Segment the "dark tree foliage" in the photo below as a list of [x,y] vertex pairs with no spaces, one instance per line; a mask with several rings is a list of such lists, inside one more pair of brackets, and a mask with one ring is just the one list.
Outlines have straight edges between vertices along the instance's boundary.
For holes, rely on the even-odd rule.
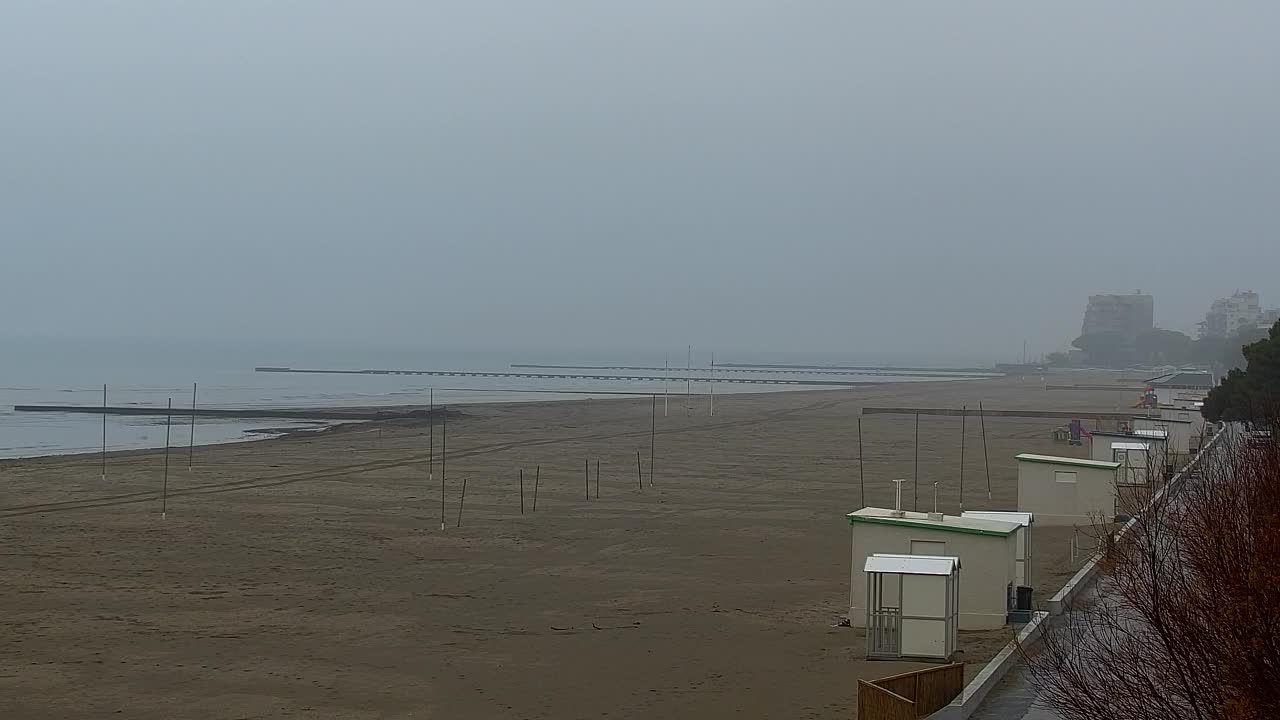
[[1211,421],[1241,421],[1256,425],[1269,425],[1269,419],[1280,416],[1280,320],[1270,330],[1267,337],[1244,346],[1241,351],[1245,361],[1245,369],[1232,369],[1209,394],[1205,402],[1202,412],[1205,418]]

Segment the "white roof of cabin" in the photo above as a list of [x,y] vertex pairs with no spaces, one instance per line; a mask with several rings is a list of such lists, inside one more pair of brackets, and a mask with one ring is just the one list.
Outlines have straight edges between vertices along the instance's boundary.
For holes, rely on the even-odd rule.
[[1040,454],[1023,453],[1014,457],[1018,461],[1056,465],[1081,467],[1110,470],[1114,470],[1120,467],[1118,463],[1106,461],[1097,461],[1079,458],[1039,455]]
[[[1015,533],[1019,527],[1017,523],[951,515],[944,515],[941,520],[931,519],[928,513],[904,511],[901,517],[895,515],[893,510],[873,507],[866,507],[846,515],[851,523],[865,523],[899,525],[917,528],[1005,537]],[[1111,463],[1115,467],[1119,467],[1119,463]]]
[[1142,437],[1147,437],[1159,439],[1167,439],[1169,431],[1160,429],[1139,429],[1134,431],[1130,434]]
[[962,511],[962,517],[982,519],[1016,523],[1024,527],[1028,527],[1032,525],[1033,521],[1033,513],[1027,512],[1005,511]]
[[898,554],[874,554],[866,558],[864,572],[949,576],[961,566],[958,558],[946,556],[906,555]]
[[1149,450],[1149,443],[1121,442],[1113,442],[1110,447],[1114,450],[1138,450],[1145,451]]

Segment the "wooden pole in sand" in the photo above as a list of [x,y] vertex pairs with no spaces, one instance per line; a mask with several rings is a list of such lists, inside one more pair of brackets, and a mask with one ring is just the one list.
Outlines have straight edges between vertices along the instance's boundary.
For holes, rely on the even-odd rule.
[[[463,509],[465,502],[465,494],[468,478],[464,476],[460,497],[460,501],[458,514],[457,527],[460,527],[462,519]],[[522,494],[522,503],[523,501],[523,492]],[[522,512],[523,514],[523,507]]]
[[590,482],[589,459],[584,459],[584,481],[585,495],[587,500],[590,501]]
[[919,477],[918,473],[919,467],[919,448],[918,444],[919,436],[919,413],[915,413],[914,451],[914,488],[913,511],[918,511],[918,483]]
[[193,463],[194,438],[194,434],[196,419],[196,414],[197,402],[196,398],[197,388],[197,383],[193,383],[192,406],[190,425],[189,453],[188,456],[188,471],[191,471]]
[[540,482],[540,465],[537,465],[535,472],[535,487],[533,497],[533,504],[532,511],[536,513],[536,507]]
[[599,459],[597,459],[596,468],[596,498],[599,499],[600,495],[600,483],[601,463]]
[[168,411],[166,417],[166,441],[164,455],[164,465],[162,491],[162,520],[167,519],[167,483],[169,467],[169,461],[172,418],[172,398],[168,398]]
[[708,383],[709,387],[710,407],[710,416],[714,418],[714,369],[715,365],[714,360],[714,351],[711,354],[711,360]]
[[866,508],[865,497],[865,482],[863,456],[862,425],[862,418],[858,418],[857,423],[859,458],[860,501],[862,507]]
[[664,395],[664,417],[668,416],[668,381],[670,367],[669,362],[669,351],[664,360],[664,379],[663,383]]
[[434,484],[434,409],[433,388],[429,388],[429,411],[428,415],[429,433],[429,448],[428,473],[429,487]]
[[964,469],[965,447],[965,427],[967,415],[967,406],[962,406],[961,449],[960,456],[959,479],[959,508],[962,515],[963,512]]
[[442,449],[441,468],[442,468],[440,489],[441,495],[441,530],[445,530],[445,496],[446,474],[447,448],[447,406],[443,406],[442,423]]
[[654,473],[655,469],[654,460],[654,452],[656,436],[656,394],[652,398],[651,423],[650,463],[650,486],[654,486]]
[[101,479],[105,481],[107,438],[107,385],[103,384],[103,402],[102,425],[102,440],[101,463]]
[[984,461],[986,475],[988,496],[988,500],[992,499],[989,459],[987,441],[987,437],[985,431],[985,419],[982,401],[979,402],[981,430],[983,443]]
[[524,496],[523,469],[519,468],[519,481],[520,503],[520,510],[522,515],[525,513]]
[[691,416],[692,409],[691,392],[691,344],[687,348],[687,366],[686,379],[687,383],[686,404],[686,415]]
[[638,449],[636,453],[637,459],[637,471],[638,485],[641,492],[643,489],[643,480],[641,459],[641,455]]

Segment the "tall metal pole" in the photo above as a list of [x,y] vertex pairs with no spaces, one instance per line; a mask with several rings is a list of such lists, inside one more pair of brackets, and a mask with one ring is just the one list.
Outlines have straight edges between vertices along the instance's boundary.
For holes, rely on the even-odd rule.
[[983,444],[984,458],[984,464],[986,472],[988,499],[989,501],[992,497],[989,459],[987,441],[987,437],[985,431],[985,416],[981,400],[979,404],[980,412],[980,419]]
[[708,382],[709,386],[710,404],[710,416],[714,417],[714,369],[715,365],[714,360],[714,351],[711,354],[711,363],[709,371],[709,378]]
[[192,470],[193,461],[194,435],[196,419],[197,399],[197,383],[193,383],[192,402],[191,408],[190,431],[188,463],[188,471]]
[[967,406],[962,406],[962,431],[959,476],[959,504],[960,512],[963,513],[964,466],[965,450],[965,425],[967,417]]
[[654,475],[655,471],[654,460],[654,451],[656,435],[656,394],[652,398],[651,421],[650,465],[650,486],[654,486]]
[[162,520],[166,519],[167,515],[167,483],[169,468],[169,461],[172,418],[172,398],[168,398],[168,402],[166,420],[166,441],[164,453],[164,465],[162,491]]
[[914,450],[914,488],[913,511],[918,511],[918,483],[919,477],[918,473],[919,467],[919,414],[918,411],[915,415]]
[[442,468],[440,489],[441,495],[441,530],[445,530],[445,495],[446,473],[447,451],[447,406],[443,406],[442,425],[442,449],[441,468]]
[[691,344],[687,348],[687,367],[686,378],[687,382],[686,405],[686,412],[687,416],[691,416],[692,407],[691,400]]
[[668,417],[668,382],[670,365],[669,364],[669,352],[667,352],[664,361],[664,378],[663,382],[664,398],[664,417]]
[[862,426],[862,419],[860,416],[857,421],[859,460],[860,499],[861,507],[866,507],[865,498],[865,481],[863,455]]
[[433,388],[429,388],[429,412],[428,416],[429,430],[429,455],[428,466],[429,486],[434,484],[434,407]]
[[105,481],[107,437],[107,385],[103,384],[103,393],[102,434],[101,469],[101,479]]

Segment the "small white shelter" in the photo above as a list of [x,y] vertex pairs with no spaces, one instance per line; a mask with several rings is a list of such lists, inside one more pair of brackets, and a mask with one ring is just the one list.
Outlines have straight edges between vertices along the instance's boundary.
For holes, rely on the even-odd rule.
[[1150,469],[1159,472],[1159,468],[1152,466],[1154,460],[1150,453],[1150,444],[1145,442],[1111,442],[1111,461],[1121,464],[1118,470],[1117,482],[1123,485],[1146,485],[1150,474]]
[[1020,526],[1016,523],[958,516],[867,507],[847,515],[851,525],[851,585],[849,621],[857,628],[866,622],[867,576],[864,570],[867,557],[877,554],[898,554],[955,557],[964,565],[966,581],[960,591],[958,624],[961,630],[999,628],[1006,624],[1013,597],[1016,578],[1017,532]]
[[1032,559],[1033,555],[1032,526],[1034,519],[1033,513],[1008,511],[963,511],[961,516],[965,518],[973,518],[1015,523],[1020,526],[1016,533],[1015,582],[1018,587],[1030,587],[1032,583]]
[[1147,430],[1164,430],[1167,434],[1167,448],[1170,455],[1186,455],[1190,453],[1191,442],[1193,431],[1193,424],[1191,420],[1184,420],[1168,419],[1161,417],[1133,417],[1132,427],[1135,432]]
[[1041,524],[1062,526],[1091,524],[1100,518],[1106,522],[1111,522],[1117,514],[1117,474],[1120,464],[1115,462],[1023,453],[1015,457],[1018,462],[1018,511],[1034,513]]
[[1103,431],[1094,431],[1091,443],[1091,459],[1102,461],[1114,461],[1114,453],[1112,447],[1115,443],[1143,443],[1148,446],[1148,456],[1162,463],[1167,455],[1166,447],[1167,439],[1167,432],[1163,430],[1140,430],[1126,433]]
[[956,557],[894,554],[874,554],[866,559],[863,569],[867,578],[866,619],[867,657],[877,659],[900,659],[907,658],[949,661],[958,647],[958,638],[960,561]]
[[1160,408],[1161,418],[1170,421],[1188,421],[1191,425],[1189,432],[1191,447],[1198,448],[1197,441],[1201,441],[1206,432],[1206,421],[1201,412],[1202,403],[1195,403],[1199,407],[1183,408]]

